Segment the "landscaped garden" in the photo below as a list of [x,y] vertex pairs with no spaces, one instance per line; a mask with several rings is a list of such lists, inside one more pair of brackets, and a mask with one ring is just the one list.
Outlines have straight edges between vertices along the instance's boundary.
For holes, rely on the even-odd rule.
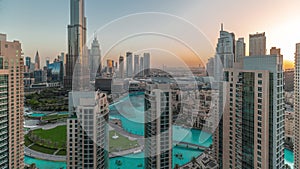
[[31,131],[25,136],[25,144],[26,146],[30,146],[30,149],[32,149],[36,151],[48,154],[54,154],[56,151],[56,155],[66,155],[66,139],[67,135],[66,126],[59,126],[52,129],[47,130],[39,129]]
[[[38,129],[30,131],[26,136],[25,134],[25,145],[31,149],[40,152],[48,154],[62,155],[66,155],[66,150],[67,130],[65,125],[63,126],[59,126],[52,129],[45,130],[43,129]],[[126,137],[121,135],[118,133],[114,131],[110,131],[109,134],[109,151],[112,152],[116,152],[126,150],[140,146],[139,145],[137,141],[138,140],[131,140]]]

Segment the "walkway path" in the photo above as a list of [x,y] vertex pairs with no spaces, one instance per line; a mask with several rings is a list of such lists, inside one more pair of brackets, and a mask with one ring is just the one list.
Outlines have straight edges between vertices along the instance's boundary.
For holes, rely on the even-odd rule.
[[45,160],[56,161],[66,161],[66,156],[52,155],[39,152],[33,150],[27,147],[25,147],[25,155],[36,158]]
[[55,155],[62,149],[58,149],[52,154]]
[[132,154],[137,151],[143,151],[143,146],[139,146],[141,147],[138,147],[131,149],[118,152],[109,153],[109,158],[117,157],[120,156],[124,156],[130,154]]
[[61,126],[66,125],[66,122],[62,122],[53,124],[40,125],[29,129],[32,130],[41,129],[41,128],[45,130],[48,130],[54,128],[58,126]]

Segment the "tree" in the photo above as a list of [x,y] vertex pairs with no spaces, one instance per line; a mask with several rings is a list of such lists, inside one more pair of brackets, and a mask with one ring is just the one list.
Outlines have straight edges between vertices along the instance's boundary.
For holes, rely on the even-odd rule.
[[177,163],[174,168],[175,169],[179,169],[179,165]]
[[290,168],[292,167],[287,164],[285,164],[284,167],[284,169],[292,169]]
[[36,165],[37,164],[34,163],[30,164],[29,169],[36,169]]

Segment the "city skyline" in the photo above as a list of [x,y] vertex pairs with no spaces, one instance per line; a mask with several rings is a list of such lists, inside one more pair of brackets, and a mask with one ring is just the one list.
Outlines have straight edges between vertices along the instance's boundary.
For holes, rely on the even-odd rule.
[[[98,2],[86,2],[86,15],[89,19],[87,26],[89,31],[87,37],[88,41],[92,38],[95,31],[99,28],[113,20],[130,14],[146,12],[159,12],[171,14],[185,19],[199,28],[208,39],[203,39],[204,43],[216,44],[217,32],[222,22],[225,26],[225,30],[235,33],[236,37],[244,37],[248,47],[249,43],[249,34],[253,34],[257,32],[266,32],[267,42],[267,51],[274,46],[281,48],[285,60],[293,61],[294,52],[294,45],[300,38],[295,32],[300,28],[300,24],[294,21],[299,13],[296,7],[300,2],[294,1],[287,3],[282,3],[278,1],[272,2],[259,2],[260,6],[256,7],[257,1],[228,3],[224,2],[199,2],[193,1],[188,3],[179,1],[167,2],[161,3],[154,0],[154,3],[130,1],[128,4],[118,4],[100,1]],[[17,4],[17,0],[12,1],[2,0],[0,3],[0,17],[4,24],[0,31],[9,35],[8,39],[18,39],[23,43],[24,56],[33,56],[38,49],[41,56],[41,63],[44,64],[47,57],[54,58],[61,52],[67,52],[66,36],[68,19],[68,2],[57,1],[39,2],[31,0],[27,3],[23,5]],[[191,52],[187,53],[184,49],[174,53],[190,66],[195,66],[195,57]],[[108,54],[113,56],[121,52],[124,53],[128,50],[134,52],[136,49],[129,47],[133,44],[138,44],[137,39],[133,42],[123,44],[121,48],[116,50]],[[199,54],[206,62],[206,58],[213,57],[215,47],[213,44],[209,50]],[[105,53],[111,44],[105,37],[100,37],[99,42]],[[34,9],[36,13],[23,14],[16,18],[21,11],[30,11]],[[140,26],[136,26],[128,25],[128,29],[134,28],[138,30]],[[110,36],[121,29],[116,29],[109,32]],[[245,6],[250,11],[257,11],[254,13],[244,12]],[[110,9],[120,9],[115,12],[108,13]],[[150,38],[149,41],[150,45],[156,39]],[[233,5],[234,12],[227,6]],[[52,33],[46,29],[51,26]],[[53,8],[57,9],[56,12],[50,12]],[[213,13],[209,12],[213,9],[218,9]],[[40,11],[44,15],[37,15]],[[43,37],[43,41],[40,41],[40,37]],[[160,62],[155,61],[156,66]],[[22,31],[17,28],[23,27]],[[181,64],[178,61],[175,65]],[[14,16],[10,11],[14,11]],[[153,60],[158,60],[154,56]],[[198,60],[197,66],[201,62]],[[247,49],[246,55],[249,53]]]

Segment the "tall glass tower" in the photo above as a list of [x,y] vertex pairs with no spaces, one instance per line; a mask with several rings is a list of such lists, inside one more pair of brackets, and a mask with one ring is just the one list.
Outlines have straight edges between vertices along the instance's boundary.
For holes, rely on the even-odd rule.
[[84,8],[85,8],[84,4],[84,0],[70,0],[70,23],[68,26],[68,53],[66,59],[66,74],[64,80],[64,87],[68,89],[72,89],[72,82],[74,69],[76,62],[79,63],[88,65],[87,52],[85,45],[86,45],[86,20]]

